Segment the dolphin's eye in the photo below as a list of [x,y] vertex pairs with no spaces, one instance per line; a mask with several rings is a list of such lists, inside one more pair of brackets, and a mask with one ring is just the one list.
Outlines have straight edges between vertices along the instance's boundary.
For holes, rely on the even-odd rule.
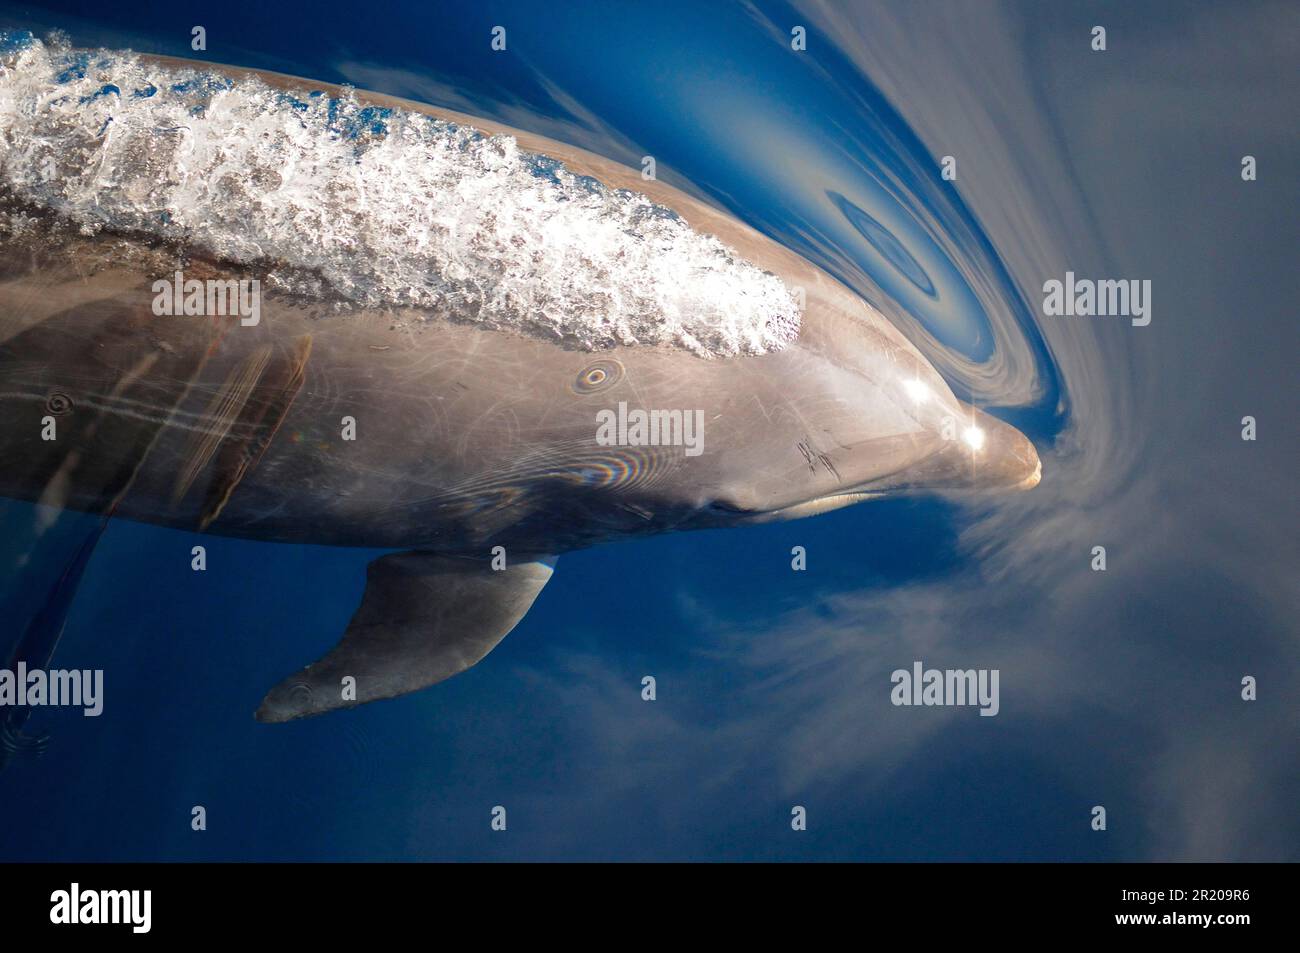
[[579,394],[590,394],[602,391],[614,385],[622,377],[623,367],[617,360],[609,359],[603,359],[588,366],[579,373],[572,386],[575,392]]

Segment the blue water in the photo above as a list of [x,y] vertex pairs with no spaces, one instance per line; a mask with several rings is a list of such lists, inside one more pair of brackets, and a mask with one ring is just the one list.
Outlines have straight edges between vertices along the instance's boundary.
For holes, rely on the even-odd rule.
[[[0,774],[0,835],[0,859],[1295,859],[1300,853],[1297,622],[1295,326],[1297,13],[1284,5],[1144,4],[846,4],[832,22],[798,5],[661,2],[594,16],[589,5],[405,3],[383,10],[235,2],[189,15],[172,4],[0,6],[0,29],[64,30],[74,42],[262,67],[431,102],[566,140],[637,167],[654,155],[659,178],[709,199],[819,264],[896,321],[964,397],[1022,428],[1044,457],[1043,485],[1031,493],[972,505],[935,497],[869,503],[793,523],[664,537],[567,554],[530,614],[484,662],[417,695],[288,725],[260,726],[250,717],[265,690],[333,644],[359,599],[370,552],[206,539],[209,571],[190,571],[191,534],[114,521],[101,541],[72,606],[56,665],[106,670],[105,714],[44,709],[31,722],[52,737],[46,754]],[[6,634],[16,636],[92,518],[66,515],[37,547],[33,506],[0,502]],[[918,659],[933,667],[1000,669],[1001,713],[891,706],[889,673]],[[1042,316],[1041,282],[1066,273],[1153,281],[1153,322]],[[1089,49],[1092,24],[1108,25],[1110,50]],[[1238,160],[1259,156],[1260,180],[1243,183]],[[1089,571],[1092,546],[1108,547],[1108,571]],[[509,831],[489,830],[494,805],[508,807]],[[1240,440],[1242,415],[1259,419],[1259,440]],[[791,806],[808,808],[808,831],[790,830]],[[790,571],[793,545],[808,549],[808,571]],[[1240,699],[1242,676],[1259,679],[1258,701]],[[492,26],[507,27],[507,52],[490,50]],[[791,26],[807,27],[807,51],[789,48]],[[207,51],[189,49],[193,24],[207,28]],[[657,677],[658,700],[641,701],[642,676]],[[192,806],[206,807],[208,830],[190,830]],[[1106,806],[1108,830],[1090,829],[1093,805]],[[943,155],[956,157],[956,181],[938,175]]]

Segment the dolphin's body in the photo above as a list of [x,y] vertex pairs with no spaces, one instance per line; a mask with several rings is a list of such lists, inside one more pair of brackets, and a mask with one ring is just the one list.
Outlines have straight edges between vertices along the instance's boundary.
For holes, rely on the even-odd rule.
[[[188,235],[79,220],[40,172],[18,176],[14,127],[0,111],[0,209],[10,217],[0,248],[0,495],[208,533],[270,541],[398,549],[371,564],[364,598],[338,647],[270,692],[257,713],[263,721],[281,721],[409,692],[447,678],[480,660],[520,620],[550,576],[555,554],[607,541],[681,529],[728,526],[807,515],[883,494],[947,487],[1029,488],[1041,473],[1033,445],[1015,429],[959,401],[922,355],[875,310],[807,261],[713,207],[606,159],[532,134],[411,102],[276,75],[172,60],[133,58],[158,90],[190,65],[234,90],[253,83],[308,102],[313,93],[393,116],[423,114],[513,141],[597,190],[629,189],[726,246],[727,257],[804,298],[794,331],[747,348],[710,348],[685,331],[679,340],[583,340],[461,312],[454,294],[415,307],[379,306],[273,278],[312,272],[279,258],[240,252],[237,262]],[[155,283],[179,270],[190,280],[263,278],[259,322],[253,326],[230,316],[157,316]],[[618,414],[677,410],[703,422],[698,449],[597,440],[600,422]],[[256,206],[272,217],[295,172],[286,167]],[[101,186],[105,200],[135,185],[113,179]],[[26,130],[44,121],[24,100]],[[472,280],[489,284],[502,278],[489,269]]]

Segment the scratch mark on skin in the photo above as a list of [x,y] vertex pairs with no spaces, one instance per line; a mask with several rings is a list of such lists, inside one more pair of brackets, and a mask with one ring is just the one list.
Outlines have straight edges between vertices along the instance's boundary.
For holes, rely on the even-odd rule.
[[818,452],[817,457],[823,465],[835,478],[838,483],[842,484],[843,480],[837,469],[827,454]]
[[810,473],[815,473],[816,468],[813,461],[814,459],[813,453],[806,443],[800,441],[796,446],[804,458]]
[[843,478],[828,455],[822,452],[813,450],[810,443],[802,441],[796,445],[808,466],[810,474],[815,474],[819,463],[829,473],[835,477],[837,483],[843,484]]
[[248,398],[266,368],[271,356],[271,350],[269,346],[259,349],[230,371],[226,381],[206,408],[203,416],[209,423],[190,444],[185,465],[177,477],[172,496],[173,503],[180,501],[188,491],[199,473],[207,465],[238,419]]
[[[279,361],[280,366],[273,369],[265,368],[240,412],[241,420],[246,419],[249,436],[243,440],[235,439],[224,441],[218,457],[217,472],[207,494],[199,523],[199,530],[204,531],[218,517],[243,477],[258,464],[280,427],[302,386],[312,345],[312,336],[308,333],[295,342],[293,353]],[[259,385],[265,393],[258,393]]]
[[751,396],[751,402],[757,406],[759,411],[763,416],[765,423],[771,424],[773,419],[772,415],[767,409],[760,397],[756,394]]

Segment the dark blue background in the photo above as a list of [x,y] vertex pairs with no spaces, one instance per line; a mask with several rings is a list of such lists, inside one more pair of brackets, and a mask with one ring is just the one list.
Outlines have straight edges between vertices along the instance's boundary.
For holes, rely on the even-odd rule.
[[[105,669],[105,714],[40,710],[31,725],[52,735],[49,753],[0,774],[0,859],[337,859],[630,858],[765,859],[1295,859],[1297,855],[1295,444],[1295,189],[1295,13],[1282,5],[1244,5],[1232,20],[1209,4],[1144,5],[872,5],[829,24],[798,8],[667,2],[629,6],[505,4],[287,5],[266,3],[0,6],[0,27],[67,30],[73,42],[211,59],[355,84],[502,119],[624,160],[656,155],[662,177],[717,202],[822,264],[900,322],[964,394],[1023,427],[1044,455],[1044,485],[1024,497],[972,503],[932,498],[869,503],[798,523],[672,536],[567,554],[529,616],[481,665],[425,693],[304,722],[264,727],[251,719],[263,692],[333,644],[359,598],[370,553],[207,539],[208,572],[189,570],[193,535],[116,521],[108,528],[73,604],[55,666]],[[0,503],[6,634],[15,638],[90,518],[64,516],[33,562],[32,506]],[[1040,282],[1064,272],[1154,280],[1153,325],[1038,318]],[[888,673],[917,659],[938,667],[1001,669],[1001,714],[890,706]],[[864,206],[951,295],[919,299],[828,193]],[[1261,181],[1242,187],[1236,164],[1246,151],[1261,155]],[[937,179],[937,156],[952,152],[962,164],[961,187]],[[1099,60],[1086,45],[1091,24],[1108,23],[1112,49]],[[809,51],[788,50],[789,26],[808,24]],[[1244,413],[1261,419],[1259,442],[1238,439]],[[1260,701],[1240,701],[1241,675],[1260,678]],[[1087,570],[1095,544],[1109,547],[1108,573]],[[808,807],[809,830],[790,831],[791,805]],[[489,811],[508,807],[509,832],[490,832]],[[207,27],[207,52],[189,51],[191,25]],[[508,27],[507,54],[487,45],[494,24]],[[808,549],[808,572],[790,571],[791,546]],[[207,807],[208,831],[190,830],[191,806]],[[644,674],[658,678],[658,701],[640,700]],[[1106,833],[1088,826],[1097,803],[1110,813]]]

